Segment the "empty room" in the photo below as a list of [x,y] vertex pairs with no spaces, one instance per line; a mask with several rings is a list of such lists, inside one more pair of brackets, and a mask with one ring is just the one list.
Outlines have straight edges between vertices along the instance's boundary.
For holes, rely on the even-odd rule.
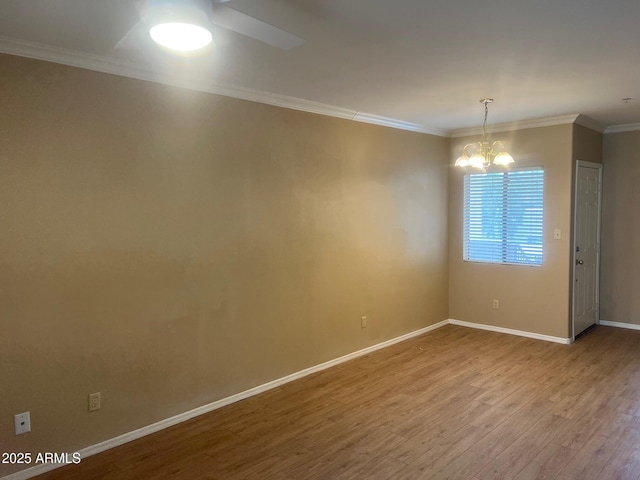
[[562,2],[322,0],[3,0],[0,9],[0,480],[260,479],[295,480],[539,479],[575,480],[640,479],[640,87],[638,2]]

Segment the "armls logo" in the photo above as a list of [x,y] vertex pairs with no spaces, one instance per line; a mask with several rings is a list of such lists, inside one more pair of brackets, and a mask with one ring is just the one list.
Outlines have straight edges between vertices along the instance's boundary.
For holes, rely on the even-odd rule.
[[41,453],[38,453],[35,459],[36,464],[40,463],[47,464],[45,463],[58,464],[79,464],[81,461],[81,456],[79,452],[71,453],[62,453],[45,452]]

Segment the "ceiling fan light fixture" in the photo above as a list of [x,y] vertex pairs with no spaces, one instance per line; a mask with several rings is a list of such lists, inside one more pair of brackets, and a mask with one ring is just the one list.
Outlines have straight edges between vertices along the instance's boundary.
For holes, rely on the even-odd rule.
[[152,39],[160,45],[174,51],[183,53],[194,52],[212,44],[212,38],[210,16],[210,5],[207,1],[191,0],[150,0],[148,6],[148,15],[149,33]]
[[203,48],[212,43],[212,35],[210,31],[203,27],[195,24],[176,22],[168,22],[153,25],[149,31],[151,38],[160,45],[169,49],[180,52],[192,52]]

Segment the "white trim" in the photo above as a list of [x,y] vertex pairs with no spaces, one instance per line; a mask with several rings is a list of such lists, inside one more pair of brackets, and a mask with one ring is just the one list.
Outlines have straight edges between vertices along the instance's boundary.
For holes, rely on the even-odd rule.
[[363,112],[357,112],[351,120],[367,123],[390,127],[398,129],[406,130],[429,134],[448,138],[450,135],[448,131],[434,128],[428,128],[422,125],[409,122],[406,122]]
[[601,133],[605,131],[606,127],[598,122],[585,115],[579,114],[575,121],[575,125],[576,124],[595,131]]
[[[85,448],[79,451],[82,459],[116,447],[191,419],[247,398],[251,397],[312,374],[387,347],[429,332],[450,324],[458,326],[490,331],[563,344],[570,344],[572,339],[558,337],[506,328],[452,319],[448,319],[429,326],[366,348],[300,371],[239,393],[177,415]],[[41,464],[0,478],[0,480],[26,480],[63,466],[56,464]],[[614,322],[608,322],[600,320],[600,324],[640,330],[640,325],[623,324]]]
[[[493,133],[511,131],[525,129],[576,123],[580,115],[578,114],[571,114],[562,116],[544,118],[519,121],[505,123],[490,125],[488,129],[488,133]],[[452,130],[450,136],[454,138],[483,134],[482,127],[472,127],[468,128]]]
[[150,68],[142,66],[120,59],[81,52],[0,36],[0,52],[30,58],[106,73],[209,93],[302,111],[405,130],[445,137],[450,136],[447,131],[428,127],[418,124],[307,100],[222,83],[212,84],[205,82],[189,80],[168,74],[162,74]]
[[[494,133],[519,130],[525,129],[568,124],[576,124],[601,133],[605,132],[605,127],[598,122],[582,114],[571,114],[567,115],[503,123],[492,125],[488,128],[489,133]],[[450,135],[453,138],[483,134],[482,127],[469,127],[471,128],[457,129],[452,131]]]
[[618,133],[625,132],[636,131],[640,130],[640,123],[632,123],[630,124],[613,125],[608,127],[604,130],[604,134],[613,133]]
[[[440,129],[414,123],[288,96],[250,89],[230,84],[201,82],[170,76],[128,61],[111,57],[75,51],[63,48],[8,37],[0,36],[0,53],[4,53],[56,63],[94,71],[184,88],[291,109],[367,123],[398,129],[423,133],[443,137],[460,137],[481,134],[482,128],[478,127],[450,130]],[[580,113],[560,116],[511,122],[493,125],[489,128],[491,133],[575,123],[600,132],[609,133],[640,130],[640,123],[605,127]]]
[[495,326],[464,321],[453,319],[449,319],[448,322],[453,325],[461,326],[471,328],[513,335],[556,343],[565,344],[571,344],[571,338],[565,338],[552,336],[530,332]]
[[[85,448],[79,451],[81,459],[116,447],[183,422],[203,414],[216,410],[225,406],[259,394],[304,377],[395,344],[437,329],[447,325],[449,321],[445,320],[432,325],[340,357],[300,371],[253,388],[177,415]],[[0,480],[25,480],[63,466],[56,464],[41,464],[0,478]]]
[[603,320],[599,320],[599,324],[603,326],[607,326],[611,327],[628,329],[633,330],[640,330],[640,325],[636,324],[625,323],[619,322],[615,322]]

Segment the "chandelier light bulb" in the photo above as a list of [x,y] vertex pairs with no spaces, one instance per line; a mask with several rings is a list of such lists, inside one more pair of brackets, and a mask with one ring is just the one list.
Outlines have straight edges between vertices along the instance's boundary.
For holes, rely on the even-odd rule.
[[467,167],[469,164],[469,157],[468,157],[464,154],[459,157],[458,158],[455,163],[455,166],[460,167]]
[[512,156],[508,153],[504,151],[497,154],[494,159],[494,164],[503,166],[507,166],[515,162]]
[[476,153],[470,157],[468,165],[470,166],[477,169],[483,169],[485,166],[485,157],[483,157],[480,153]]

